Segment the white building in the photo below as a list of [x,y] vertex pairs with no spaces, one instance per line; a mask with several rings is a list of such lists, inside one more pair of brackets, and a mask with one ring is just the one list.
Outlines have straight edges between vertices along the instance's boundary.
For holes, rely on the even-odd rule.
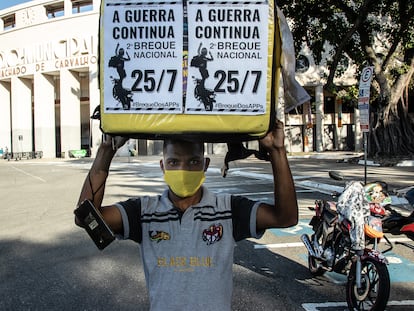
[[94,138],[100,138],[99,123],[89,121],[89,115],[99,103],[98,74],[98,44],[99,0],[64,0],[58,1],[38,0],[29,2],[0,11],[0,147],[7,147],[12,152],[42,151],[44,157],[52,158],[63,155],[68,156],[68,151],[88,148],[92,137],[91,147],[96,147],[97,143]]
[[[29,2],[0,11],[0,148],[6,148],[12,153],[41,151],[46,158],[68,157],[71,150],[87,149],[93,156],[100,142],[101,136],[99,121],[91,120],[90,116],[100,101],[100,92],[98,88],[98,37],[100,0],[34,0]],[[328,149],[341,149],[360,148],[360,135],[354,113],[341,113],[340,104],[323,92],[322,68],[314,65],[305,50],[298,60],[303,66],[298,69],[297,78],[312,96],[315,103],[316,111],[310,113],[307,105],[301,108],[300,114],[286,114],[285,121],[287,128],[288,146],[290,151],[322,151]],[[140,154],[158,153],[161,149],[158,143],[139,141],[131,144],[137,147]],[[218,152],[224,149],[222,145],[211,145],[206,149],[210,152]],[[348,69],[346,83],[356,83],[353,79],[354,73]],[[326,114],[323,109],[329,103],[330,111]]]

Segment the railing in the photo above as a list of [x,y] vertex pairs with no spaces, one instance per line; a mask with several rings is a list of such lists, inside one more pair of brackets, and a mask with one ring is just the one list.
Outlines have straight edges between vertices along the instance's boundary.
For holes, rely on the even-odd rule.
[[8,160],[12,159],[18,161],[16,160],[29,159],[39,159],[43,157],[43,152],[41,151],[33,151],[31,152],[20,152],[4,153],[3,155],[3,159],[7,159]]

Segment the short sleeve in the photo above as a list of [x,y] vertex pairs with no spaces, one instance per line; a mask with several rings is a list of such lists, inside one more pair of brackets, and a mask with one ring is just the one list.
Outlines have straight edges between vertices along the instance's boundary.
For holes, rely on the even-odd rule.
[[130,199],[126,201],[120,202],[116,204],[117,207],[120,211],[122,217],[124,232],[123,238],[132,240],[140,244],[142,240],[141,214],[141,201],[138,197],[133,199]]
[[263,232],[257,232],[256,227],[256,219],[257,209],[261,202],[254,201],[242,196],[231,196],[231,204],[233,227],[233,236],[235,241],[239,241],[243,239],[251,237],[258,238],[262,236]]

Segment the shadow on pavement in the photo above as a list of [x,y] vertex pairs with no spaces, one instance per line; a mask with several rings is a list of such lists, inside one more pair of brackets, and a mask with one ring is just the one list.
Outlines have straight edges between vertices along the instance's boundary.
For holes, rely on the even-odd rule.
[[130,242],[114,243],[101,253],[82,232],[78,232],[65,237],[58,237],[56,244],[47,244],[31,243],[19,240],[4,240],[0,242],[0,310],[148,310],[149,307],[139,253],[137,246]]
[[[149,306],[142,267],[138,248],[135,243],[128,241],[116,241],[101,252],[96,248],[82,230],[63,236],[58,236],[55,243],[33,243],[16,239],[0,241],[0,310],[148,310]],[[344,285],[334,284],[325,278],[312,278],[305,266],[266,249],[254,249],[254,243],[247,241],[238,242],[235,250],[233,310],[247,311],[256,310],[304,310],[301,305],[308,302],[345,302]],[[413,293],[402,285],[393,284],[392,291],[399,292],[406,297],[412,297]]]

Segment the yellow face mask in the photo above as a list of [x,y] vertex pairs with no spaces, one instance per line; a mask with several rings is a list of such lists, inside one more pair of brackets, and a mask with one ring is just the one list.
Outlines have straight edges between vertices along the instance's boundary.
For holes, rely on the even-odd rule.
[[164,170],[164,179],[168,186],[169,186],[173,193],[182,198],[187,197],[194,195],[201,186],[205,180],[205,176],[204,171],[197,171],[175,170]]

